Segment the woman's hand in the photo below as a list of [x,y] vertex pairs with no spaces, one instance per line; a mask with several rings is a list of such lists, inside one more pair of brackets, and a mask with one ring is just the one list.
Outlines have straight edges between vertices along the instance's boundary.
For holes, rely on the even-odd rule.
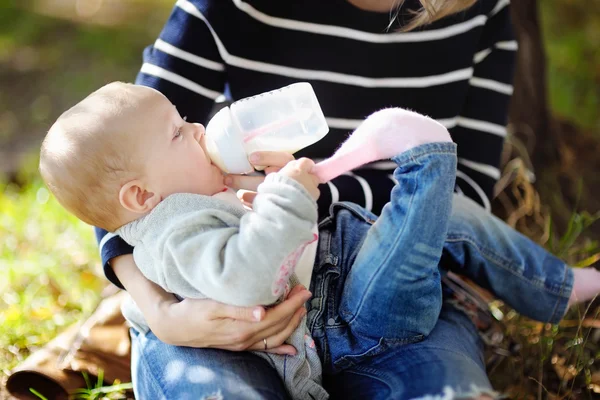
[[[264,168],[265,173],[268,174],[278,171],[294,159],[293,155],[283,152],[265,151],[253,152],[249,157],[250,163],[255,167],[260,168]],[[252,191],[256,191],[257,187],[265,180],[263,175],[258,176],[236,175],[227,175],[225,182],[226,185],[235,189],[240,189]]]
[[265,312],[264,307],[238,307],[226,305],[212,300],[186,299],[180,302],[175,297],[145,278],[138,269],[131,254],[112,259],[111,264],[115,273],[142,312],[150,328],[157,337],[165,343],[182,346],[205,348],[209,347],[235,351],[250,350],[265,351],[264,338],[268,346],[267,352],[294,355],[297,350],[292,346],[283,344],[299,324],[306,311],[302,305],[312,296],[304,287],[298,285],[292,290],[285,301]]
[[[231,306],[209,300],[188,299],[178,302],[164,303],[159,310],[162,320],[157,327],[158,331],[151,327],[156,336],[168,343],[176,345],[194,347],[207,347],[235,351],[252,350],[280,354],[296,355],[296,349],[292,346],[284,343],[298,326],[306,312],[303,305],[312,296],[303,286],[296,286],[285,301],[265,312],[262,307],[251,307],[247,308]],[[266,339],[267,351],[263,339]],[[166,316],[170,322],[164,321]]]

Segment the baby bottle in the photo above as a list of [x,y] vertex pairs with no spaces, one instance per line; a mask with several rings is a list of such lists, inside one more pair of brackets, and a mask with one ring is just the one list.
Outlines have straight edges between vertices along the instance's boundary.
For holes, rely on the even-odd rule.
[[206,127],[206,149],[215,165],[227,173],[248,173],[254,170],[248,159],[248,155],[255,151],[281,151],[293,153],[316,142],[326,135],[329,129],[312,87],[309,83],[302,82],[237,101],[219,111],[209,122]]

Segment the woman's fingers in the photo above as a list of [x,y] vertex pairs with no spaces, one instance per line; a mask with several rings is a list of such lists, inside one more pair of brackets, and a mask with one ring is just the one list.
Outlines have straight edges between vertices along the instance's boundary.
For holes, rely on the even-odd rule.
[[277,172],[281,170],[281,167],[268,167],[264,170],[267,175],[273,173]]
[[[258,151],[250,154],[249,159],[252,165],[256,168],[264,171],[268,174],[277,171],[294,159],[293,155],[284,152],[268,151]],[[260,175],[255,175],[251,176],[230,174],[225,179],[225,183],[226,185],[235,189],[241,189],[255,191],[260,183],[264,182],[264,176]]]
[[231,187],[235,189],[240,189],[247,190],[256,191],[259,185],[264,181],[265,177],[262,175],[255,175],[251,176],[230,174],[226,177],[224,182],[226,186]]
[[228,305],[220,303],[215,303],[212,314],[213,318],[228,318],[239,321],[253,322],[257,322],[262,320],[265,315],[265,311],[263,307],[240,307]]
[[268,320],[279,321],[287,317],[293,316],[295,312],[304,306],[304,303],[309,300],[312,294],[302,286],[298,285],[292,289],[285,300],[281,303],[268,310],[267,314],[262,322],[267,322]]
[[[205,309],[212,321],[219,322],[219,329],[213,329],[221,332],[218,340],[213,340],[209,346],[228,350],[237,351],[249,349],[264,349],[263,339],[267,338],[269,348],[280,347],[298,325],[306,312],[303,305],[312,295],[302,285],[294,287],[284,302],[266,311],[261,307],[238,307],[212,302],[212,307]],[[288,352],[289,348],[285,347],[275,351],[279,352]],[[256,322],[257,313],[262,314],[260,322]],[[262,343],[262,347],[258,344]]]
[[237,195],[240,200],[245,205],[249,207],[252,207],[252,205],[257,194],[257,192],[253,191],[241,190],[237,192]]
[[286,165],[290,161],[294,160],[294,156],[291,154],[283,152],[271,151],[258,151],[250,154],[249,159],[252,164],[256,166],[274,167],[278,167],[280,168]]
[[257,342],[267,337],[274,336],[281,339],[273,343],[274,347],[282,344],[291,334],[298,325],[303,315],[307,312],[303,306],[312,294],[302,287],[294,293],[292,292],[284,302],[267,311],[263,320],[259,323],[255,324],[255,330],[252,336],[255,339],[251,342]]
[[283,339],[273,343],[274,347],[282,344],[293,331],[293,329],[299,324],[301,317],[307,312],[304,308],[304,303],[310,298],[311,293],[302,286],[298,285],[290,292],[285,301],[266,311],[266,315],[261,322],[252,324],[252,332],[247,339],[250,345],[272,336],[280,337],[283,331]]
[[273,354],[285,355],[289,355],[293,356],[297,354],[297,350],[291,345],[287,344],[282,345],[271,349],[265,350],[262,351],[265,352]]
[[[295,355],[297,350],[290,345],[291,349],[288,347],[283,347],[285,342],[299,325],[302,319],[306,314],[306,310],[300,309],[293,316],[283,330],[272,335],[268,335],[264,337],[250,347],[251,350],[272,352],[278,354],[286,354]],[[293,354],[288,352],[293,349]],[[266,350],[265,347],[265,339],[266,341]]]

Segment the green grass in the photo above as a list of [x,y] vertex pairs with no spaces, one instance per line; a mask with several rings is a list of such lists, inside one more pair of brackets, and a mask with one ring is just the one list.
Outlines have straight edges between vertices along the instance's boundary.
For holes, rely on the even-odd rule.
[[21,188],[11,185],[0,184],[0,274],[0,370],[5,374],[34,349],[45,344],[64,328],[91,312],[99,300],[99,295],[105,282],[93,271],[98,271],[99,261],[92,228],[68,215],[36,178]]
[[89,376],[85,373],[83,374],[86,384],[86,388],[76,389],[71,395],[72,400],[106,400],[127,399],[127,391],[131,391],[133,387],[131,383],[125,383],[115,382],[109,386],[104,386],[104,374],[103,370],[100,370],[95,383],[93,383]]

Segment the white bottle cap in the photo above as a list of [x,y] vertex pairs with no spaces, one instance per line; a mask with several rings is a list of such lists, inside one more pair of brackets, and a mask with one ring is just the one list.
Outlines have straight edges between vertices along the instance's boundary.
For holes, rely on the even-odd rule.
[[206,143],[207,151],[212,161],[223,171],[227,173],[238,174],[251,173],[254,169],[248,160],[246,152],[243,147],[242,136],[240,130],[232,119],[229,107],[225,107],[215,114],[206,127]]

